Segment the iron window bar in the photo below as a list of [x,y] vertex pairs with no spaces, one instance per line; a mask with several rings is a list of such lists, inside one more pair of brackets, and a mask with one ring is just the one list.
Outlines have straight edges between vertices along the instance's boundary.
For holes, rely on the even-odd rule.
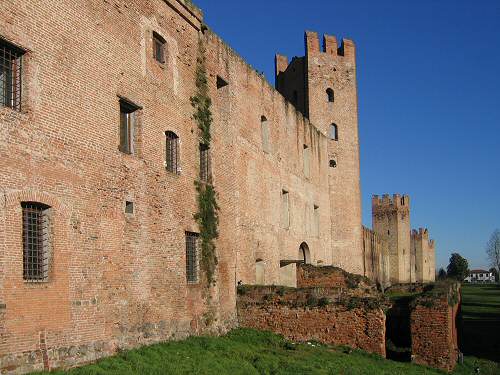
[[49,255],[50,226],[49,211],[50,207],[43,204],[31,202],[22,202],[23,231],[23,277],[25,281],[32,282],[42,282],[48,280],[49,272]]
[[22,58],[25,52],[19,48],[0,38],[0,106],[4,107],[8,107],[14,110],[21,111],[22,77]]

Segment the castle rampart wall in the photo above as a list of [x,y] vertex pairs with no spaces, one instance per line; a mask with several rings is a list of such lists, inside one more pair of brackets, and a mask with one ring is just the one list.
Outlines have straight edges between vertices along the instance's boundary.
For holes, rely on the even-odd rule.
[[[213,177],[220,209],[217,283],[208,293],[204,285],[186,283],[186,232],[200,232],[193,215],[198,211],[194,182],[199,176],[199,138],[190,98],[195,94],[196,68],[202,13],[187,2],[170,0],[98,1],[49,0],[36,8],[27,0],[0,2],[0,36],[26,50],[24,57],[22,111],[0,108],[0,266],[3,271],[0,275],[0,369],[29,371],[90,361],[121,349],[204,332],[223,332],[236,324],[236,282],[256,283],[256,261],[263,261],[265,284],[294,283],[293,272],[283,273],[279,261],[301,259],[300,244],[307,244],[307,262],[341,266],[352,272],[362,268],[355,241],[332,237],[332,227],[344,226],[338,215],[350,216],[346,206],[333,215],[328,173],[330,152],[328,134],[312,124],[211,31],[205,31],[206,60],[213,115],[211,154]],[[21,202],[33,201],[52,206],[52,255],[49,281],[41,283],[23,282]],[[137,105],[133,154],[119,152],[120,97]],[[180,167],[177,174],[165,169],[165,131],[175,132],[179,138]],[[152,32],[159,34],[166,42],[165,64],[158,63],[153,57]],[[262,150],[261,116],[267,119],[270,132],[268,152]],[[283,190],[289,194],[289,224],[286,228],[281,219]],[[133,203],[133,213],[125,213],[125,202]],[[345,229],[353,237],[362,227]],[[218,88],[217,75],[229,84]]]

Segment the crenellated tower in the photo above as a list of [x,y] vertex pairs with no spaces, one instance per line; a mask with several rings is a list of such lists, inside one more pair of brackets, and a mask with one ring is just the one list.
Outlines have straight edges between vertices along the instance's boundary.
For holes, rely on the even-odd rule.
[[435,241],[430,239],[428,230],[420,227],[419,230],[413,230],[411,236],[411,245],[416,258],[415,266],[416,282],[421,282],[426,283],[435,281]]
[[355,47],[352,41],[344,39],[339,47],[336,37],[325,35],[321,44],[317,33],[307,31],[305,35],[306,56],[295,57],[289,62],[286,56],[276,55],[276,89],[330,139],[328,148],[329,164],[329,174],[332,244],[332,257],[334,264],[344,268],[350,272],[363,273],[363,263],[360,185],[357,93]]
[[415,282],[415,276],[413,272],[415,259],[412,261],[410,219],[410,201],[409,196],[396,194],[391,197],[386,194],[381,197],[375,195],[372,199],[372,220],[373,230],[386,241],[389,250],[390,276],[391,284]]

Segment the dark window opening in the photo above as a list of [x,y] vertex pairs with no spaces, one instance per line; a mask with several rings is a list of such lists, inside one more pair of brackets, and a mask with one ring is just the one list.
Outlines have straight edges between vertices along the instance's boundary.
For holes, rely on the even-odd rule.
[[126,201],[125,206],[125,213],[129,214],[133,214],[134,212],[134,203],[130,201]]
[[40,282],[47,281],[49,272],[50,240],[50,207],[41,203],[31,202],[22,202],[23,232],[23,277],[25,281],[34,282]]
[[166,140],[166,157],[165,166],[168,171],[176,174],[180,174],[179,155],[179,137],[175,133],[171,131],[165,132]]
[[120,99],[120,141],[119,150],[124,153],[131,154],[133,153],[134,137],[134,129],[136,117],[136,112],[139,108],[139,107],[123,99]]
[[337,164],[335,160],[333,159],[332,158],[329,162],[329,166],[332,168],[336,168],[337,166]]
[[296,91],[293,92],[292,104],[296,106],[298,102],[298,92]]
[[326,90],[328,101],[329,102],[333,103],[334,101],[334,93],[333,89],[329,88]]
[[165,52],[166,42],[164,38],[163,38],[158,34],[154,32],[153,33],[153,47],[154,57],[156,61],[162,64],[165,63]]
[[202,143],[201,142],[199,146],[200,156],[200,180],[207,183],[210,182],[211,178],[210,165],[210,149],[208,145]]
[[8,107],[18,111],[21,111],[22,69],[22,57],[25,52],[0,38],[0,106]]
[[197,233],[187,232],[185,233],[186,239],[186,277],[188,283],[198,283],[198,252],[197,247],[198,239],[199,235]]
[[229,83],[222,78],[223,77],[217,76],[216,85],[217,89],[220,89],[228,85],[228,84]]
[[332,123],[330,126],[330,139],[333,140],[338,141],[338,126],[336,124]]

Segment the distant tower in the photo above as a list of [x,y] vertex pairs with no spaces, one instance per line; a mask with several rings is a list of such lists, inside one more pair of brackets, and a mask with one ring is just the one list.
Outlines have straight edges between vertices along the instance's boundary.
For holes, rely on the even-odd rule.
[[276,89],[301,112],[324,134],[330,138],[328,149],[329,159],[329,176],[332,242],[332,257],[334,264],[356,273],[363,273],[363,265],[359,157],[358,118],[355,47],[352,41],[344,39],[339,49],[336,37],[325,35],[322,49],[316,32],[305,32],[306,57],[294,57],[289,64],[287,56],[276,55]]
[[435,281],[435,241],[429,239],[429,233],[427,229],[419,228],[419,230],[413,230],[411,237],[411,244],[414,251],[416,260],[415,264],[416,272],[416,281],[419,282],[426,283]]
[[390,276],[391,283],[408,283],[415,280],[415,276],[413,270],[415,269],[412,261],[410,219],[410,201],[409,196],[396,194],[392,198],[388,195],[384,195],[381,200],[376,194],[372,199],[372,220],[373,230],[381,237],[387,241],[389,250]]

